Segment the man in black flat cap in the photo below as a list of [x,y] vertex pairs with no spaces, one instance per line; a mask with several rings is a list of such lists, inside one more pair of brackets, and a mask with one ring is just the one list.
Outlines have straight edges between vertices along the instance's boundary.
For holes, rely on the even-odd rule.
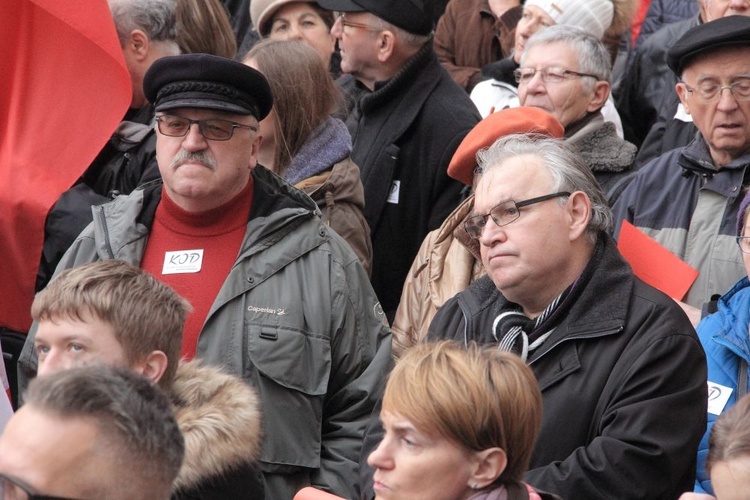
[[392,320],[399,303],[406,275],[422,241],[429,231],[438,228],[460,201],[462,184],[447,176],[447,166],[458,145],[480,118],[468,95],[455,83],[441,66],[432,48],[432,28],[431,3],[423,0],[317,0],[321,7],[342,13],[331,29],[341,48],[341,71],[346,74],[339,83],[351,94],[358,96],[347,122],[353,139],[352,158],[360,168],[365,192],[365,215],[370,226],[373,246],[372,283],[387,315]]
[[744,189],[750,182],[750,16],[730,16],[697,26],[688,31],[668,52],[668,65],[681,78],[675,89],[686,113],[690,115],[699,132],[689,145],[663,154],[644,166],[635,176],[613,207],[617,236],[623,220],[630,222],[660,243],[701,273],[683,300],[691,307],[685,307],[695,325],[700,318],[700,308],[714,296],[724,293],[745,274],[741,253],[735,243],[736,216]]
[[[258,122],[268,114],[273,104],[269,85],[260,73],[238,62],[205,54],[166,57],[154,63],[143,80],[146,97],[155,105],[157,138],[156,152],[161,178],[94,210],[94,222],[87,227],[64,256],[57,271],[102,259],[121,259],[139,266],[169,285],[192,304],[193,312],[186,321],[181,356],[219,366],[255,386],[261,399],[264,437],[260,459],[268,499],[291,499],[298,489],[311,484],[348,498],[357,498],[356,469],[365,427],[390,366],[390,333],[364,268],[349,246],[321,221],[314,201],[257,163],[259,144]],[[21,357],[22,385],[36,372],[36,357],[33,348],[37,324],[32,325]]]

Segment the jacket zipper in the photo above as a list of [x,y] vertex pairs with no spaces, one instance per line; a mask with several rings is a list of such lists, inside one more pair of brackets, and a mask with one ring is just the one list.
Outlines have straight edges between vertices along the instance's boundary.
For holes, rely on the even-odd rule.
[[581,335],[566,337],[560,340],[551,346],[537,357],[533,360],[527,363],[530,365],[537,361],[561,344],[568,341],[578,340],[582,340],[598,338],[618,333],[623,331],[624,327],[619,325],[618,327],[605,330],[592,334]]
[[114,259],[115,257],[114,253],[111,247],[111,243],[107,224],[106,223],[106,219],[104,213],[104,206],[100,206],[99,209],[101,219],[105,242],[106,243],[105,248],[110,259]]

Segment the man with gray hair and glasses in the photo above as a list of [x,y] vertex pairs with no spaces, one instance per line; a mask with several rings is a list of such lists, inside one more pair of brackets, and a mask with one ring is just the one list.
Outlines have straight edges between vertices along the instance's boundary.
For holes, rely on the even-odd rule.
[[691,117],[699,132],[690,144],[659,156],[639,170],[613,207],[616,238],[624,221],[630,222],[698,271],[699,275],[684,298],[684,306],[695,325],[700,318],[701,308],[711,313],[716,299],[746,274],[741,256],[736,250],[735,235],[735,220],[745,187],[749,184],[750,148],[750,16],[729,16],[691,28],[669,51],[667,63],[680,80],[676,85],[676,91],[685,110]]
[[614,201],[620,181],[631,173],[637,147],[617,136],[615,124],[605,119],[602,110],[610,95],[612,72],[609,52],[595,36],[577,27],[569,25],[556,25],[537,32],[527,40],[520,65],[515,71],[521,105],[543,109],[557,118],[565,129],[565,140],[574,145],[584,161],[590,168],[610,203]]
[[25,395],[25,405],[12,417],[0,439],[0,498],[15,500],[39,499],[54,500],[76,499],[139,500],[144,499],[165,500],[171,497],[172,486],[183,460],[184,442],[166,395],[148,380],[124,368],[91,365],[72,369],[33,381]]
[[594,176],[573,149],[562,140],[515,135],[502,138],[478,155],[480,177],[476,186],[473,213],[466,221],[463,229],[479,242],[482,262],[487,274],[445,304],[436,315],[427,334],[429,340],[452,339],[466,344],[473,341],[517,353],[532,367],[541,388],[544,408],[541,431],[524,481],[538,488],[569,498],[674,498],[693,488],[695,455],[706,421],[706,362],[698,338],[684,314],[670,298],[636,278],[609,235],[612,216]]

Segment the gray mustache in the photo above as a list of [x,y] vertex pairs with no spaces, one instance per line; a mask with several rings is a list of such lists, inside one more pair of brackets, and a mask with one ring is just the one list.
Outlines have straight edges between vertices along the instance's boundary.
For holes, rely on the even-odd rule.
[[184,149],[181,149],[171,162],[171,167],[173,168],[188,162],[201,164],[215,171],[217,166],[213,157],[203,151],[192,153],[189,152]]

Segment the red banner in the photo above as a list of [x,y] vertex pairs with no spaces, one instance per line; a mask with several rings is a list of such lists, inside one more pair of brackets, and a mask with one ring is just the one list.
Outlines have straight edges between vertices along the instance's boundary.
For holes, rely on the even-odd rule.
[[80,176],[109,138],[130,104],[132,96],[130,79],[106,0],[77,1],[43,0],[0,0],[0,165],[0,279],[4,286],[0,305],[0,325],[21,332],[27,331],[31,321],[29,312],[43,240],[45,215],[62,192]]

